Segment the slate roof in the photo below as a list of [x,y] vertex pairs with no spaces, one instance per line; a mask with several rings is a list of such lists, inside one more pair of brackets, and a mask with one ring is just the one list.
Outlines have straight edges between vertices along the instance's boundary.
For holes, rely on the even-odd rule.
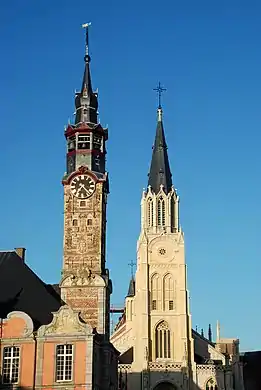
[[133,276],[130,281],[128,290],[127,297],[134,297],[135,295],[135,281]]
[[24,262],[16,253],[14,250],[9,252],[0,252],[0,318],[6,318],[7,314],[14,310],[23,311],[29,315],[32,319],[36,328],[43,324],[47,324],[51,322],[53,317],[51,313],[57,311],[63,303],[57,289],[57,285],[49,285],[44,283]]
[[160,185],[164,185],[164,190],[167,194],[169,192],[172,186],[172,177],[170,169],[169,161],[168,157],[167,148],[163,126],[162,117],[162,110],[159,106],[158,111],[158,118],[155,138],[149,175],[148,186],[151,186],[152,190],[156,193],[158,193],[160,189]]
[[120,355],[119,359],[119,363],[122,364],[131,364],[133,361],[133,347],[130,348],[126,351]]
[[[75,125],[76,125],[82,122],[97,124],[98,123],[97,116],[98,102],[97,97],[97,93],[93,92],[91,79],[90,64],[90,57],[87,53],[84,58],[85,64],[84,73],[82,83],[81,92],[76,93],[75,100],[76,116],[75,114]],[[86,49],[88,53],[88,37],[86,43]]]

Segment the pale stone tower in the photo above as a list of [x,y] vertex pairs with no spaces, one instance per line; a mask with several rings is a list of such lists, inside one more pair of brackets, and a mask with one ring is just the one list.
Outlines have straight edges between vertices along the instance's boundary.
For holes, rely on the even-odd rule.
[[134,348],[134,360],[133,368],[143,365],[143,370],[148,369],[148,363],[161,360],[178,363],[188,377],[193,359],[193,344],[191,330],[191,320],[189,311],[184,248],[184,236],[179,223],[179,198],[172,184],[172,177],[170,169],[163,126],[161,105],[157,111],[157,126],[147,190],[143,192],[141,204],[141,230],[137,246],[136,294],[135,299],[136,334]]
[[75,124],[66,126],[65,134],[67,145],[67,170],[63,178],[64,194],[64,251],[61,287],[61,295],[63,300],[73,308],[81,312],[81,317],[100,333],[109,336],[109,311],[111,288],[111,282],[105,264],[106,218],[106,211],[107,195],[109,190],[108,177],[105,168],[105,162],[106,150],[105,143],[108,138],[108,130],[102,127],[98,120],[98,107],[97,92],[93,92],[91,80],[88,32],[88,27],[86,33],[86,40],[85,67],[81,91],[76,93],[75,100],[76,111],[75,116]]
[[[169,163],[166,143],[163,126],[162,109],[160,103],[157,112],[157,125],[147,189],[143,193],[141,203],[141,229],[137,245],[137,266],[136,277],[131,278],[125,304],[124,312],[111,337],[111,341],[121,353],[119,368],[119,389],[124,390],[200,390],[243,390],[242,367],[239,354],[239,339],[218,339],[216,343],[212,341],[212,333],[210,327],[208,339],[192,329],[187,283],[184,241],[184,234],[180,226],[179,209],[179,197],[173,183]],[[159,84],[158,91],[162,91]]]
[[[184,235],[181,229],[179,219],[179,198],[173,185],[172,180],[163,125],[163,112],[160,103],[157,112],[157,124],[147,190],[142,193],[141,208],[141,229],[137,245],[137,265],[136,278],[131,280],[126,303],[126,332],[120,333],[123,331],[122,327],[117,328],[111,339],[115,346],[122,352],[132,346],[133,360],[131,366],[132,375],[129,375],[128,383],[131,389],[135,387],[145,389],[155,386],[159,372],[159,364],[170,365],[174,368],[176,381],[185,384],[183,388],[188,388],[192,370],[194,351],[191,327],[191,319],[189,310],[184,245]],[[139,379],[133,374],[139,372],[142,376],[142,386],[138,385]]]

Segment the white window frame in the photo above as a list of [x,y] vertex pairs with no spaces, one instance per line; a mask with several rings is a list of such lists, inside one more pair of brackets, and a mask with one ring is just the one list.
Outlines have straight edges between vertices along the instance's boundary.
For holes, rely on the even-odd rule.
[[[65,344],[57,344],[56,346],[55,365],[55,381],[58,382],[71,382],[73,379],[73,375],[74,355],[74,345],[69,343]],[[71,372],[70,379],[66,379],[65,377],[66,375],[66,358],[67,356],[71,356],[71,369],[70,374]],[[62,355],[63,359],[62,378],[63,379],[58,379],[58,356],[61,357]],[[73,347],[72,348],[71,353],[67,353],[66,348],[69,346]],[[63,347],[63,353],[58,353],[58,347]]]
[[[20,359],[21,351],[20,347],[14,346],[5,346],[3,349],[3,356],[2,365],[3,363],[2,370],[2,383],[5,384],[15,384],[19,383],[20,373]],[[8,374],[9,374],[9,381],[5,381],[4,379],[5,375],[4,376],[5,370],[4,371],[5,366],[5,362],[8,362],[6,361],[10,361],[10,370]],[[15,363],[16,361],[16,366],[18,374],[17,377],[17,381],[12,381],[12,376]],[[9,356],[5,356],[5,351],[8,349],[12,350],[11,351],[11,355]],[[18,356],[14,356],[14,351],[15,347],[19,352]]]

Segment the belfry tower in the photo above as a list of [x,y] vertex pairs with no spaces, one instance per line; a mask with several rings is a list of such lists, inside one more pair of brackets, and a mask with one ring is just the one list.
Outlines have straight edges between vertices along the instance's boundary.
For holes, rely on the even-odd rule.
[[81,90],[75,94],[75,123],[68,125],[65,131],[65,136],[67,144],[67,169],[62,181],[64,188],[64,250],[61,286],[61,295],[63,300],[73,308],[80,311],[81,317],[100,333],[109,336],[109,308],[111,288],[111,284],[108,271],[105,266],[106,212],[107,196],[109,191],[108,176],[105,168],[106,144],[108,137],[108,129],[102,127],[98,120],[98,95],[92,88],[90,65],[88,29],[89,25],[85,25],[86,29],[85,66]]

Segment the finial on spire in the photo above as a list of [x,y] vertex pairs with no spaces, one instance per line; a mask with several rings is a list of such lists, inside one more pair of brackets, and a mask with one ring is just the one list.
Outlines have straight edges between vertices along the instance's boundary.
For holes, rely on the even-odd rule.
[[85,50],[85,56],[84,58],[85,62],[89,62],[90,61],[89,50],[89,35],[88,33],[89,27],[91,24],[91,22],[83,24],[82,23],[82,28],[85,28],[86,29],[86,33]]
[[157,88],[152,89],[157,92],[158,96],[158,109],[161,109],[161,98],[162,92],[167,91],[165,90],[167,89],[162,87],[160,81],[157,87]]
[[130,266],[131,270],[131,277],[133,280],[134,274],[134,267],[136,264],[132,259],[131,261],[128,265]]

